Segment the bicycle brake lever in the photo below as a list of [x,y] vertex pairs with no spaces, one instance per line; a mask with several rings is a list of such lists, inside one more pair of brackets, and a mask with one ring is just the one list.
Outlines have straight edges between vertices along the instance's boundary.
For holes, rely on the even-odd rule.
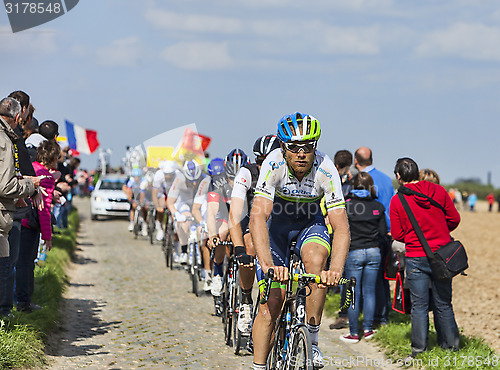
[[274,269],[270,268],[267,273],[267,278],[265,284],[266,284],[264,290],[263,294],[260,300],[260,304],[264,304],[268,302],[271,287],[274,276]]

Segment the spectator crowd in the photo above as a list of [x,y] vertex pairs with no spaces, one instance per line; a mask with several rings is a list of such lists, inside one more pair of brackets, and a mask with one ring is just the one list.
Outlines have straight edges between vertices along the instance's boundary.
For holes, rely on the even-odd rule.
[[71,202],[75,189],[83,189],[75,175],[81,160],[73,156],[69,147],[62,150],[58,142],[59,130],[58,124],[50,119],[40,123],[34,116],[35,109],[28,94],[22,91],[15,91],[0,101],[0,260],[0,317],[10,317],[15,306],[17,311],[30,312],[41,308],[32,299],[34,288],[34,272],[35,264],[40,246],[49,251],[52,247],[52,238],[55,226],[62,228],[68,227],[68,215],[71,208]]

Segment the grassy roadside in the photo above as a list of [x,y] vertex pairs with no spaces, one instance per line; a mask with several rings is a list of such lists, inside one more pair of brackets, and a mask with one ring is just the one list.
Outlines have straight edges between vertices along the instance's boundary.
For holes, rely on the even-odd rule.
[[59,230],[60,234],[53,235],[53,249],[48,253],[45,267],[35,267],[35,290],[33,296],[33,302],[41,305],[43,309],[27,314],[13,310],[13,318],[0,320],[0,368],[31,368],[43,366],[47,364],[44,352],[45,342],[50,332],[55,326],[59,317],[59,306],[67,281],[65,267],[69,261],[76,242],[76,233],[79,223],[78,212],[74,209],[70,214],[68,220],[69,225],[68,229]]
[[[482,338],[469,337],[461,334],[460,349],[458,352],[452,352],[441,349],[437,344],[437,336],[431,319],[429,338],[429,347],[426,352],[417,356],[414,360],[404,363],[402,360],[411,353],[411,332],[410,315],[404,315],[392,311],[390,314],[390,323],[377,329],[377,333],[374,340],[384,350],[386,355],[396,364],[406,365],[405,367],[431,369],[500,369],[500,356],[484,342]],[[333,317],[337,316],[337,312],[340,305],[340,294],[328,294],[325,305],[325,309],[327,316]]]

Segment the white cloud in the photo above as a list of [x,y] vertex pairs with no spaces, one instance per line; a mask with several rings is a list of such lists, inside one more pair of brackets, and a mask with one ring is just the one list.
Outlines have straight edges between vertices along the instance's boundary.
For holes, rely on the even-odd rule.
[[146,20],[150,22],[153,26],[161,29],[187,31],[194,32],[210,32],[227,34],[240,33],[243,31],[242,22],[235,18],[202,15],[196,14],[185,14],[175,13],[153,8],[151,8],[146,11],[145,16]]
[[250,1],[244,0],[237,1],[233,0],[221,0],[216,2],[220,6],[228,6],[229,3],[232,7],[236,3],[241,6],[258,9],[263,8],[269,9],[274,8],[299,9],[304,9],[306,6],[308,11],[323,11],[335,9],[359,12],[366,11],[384,11],[392,7],[394,2],[393,0],[317,0],[307,3],[307,4],[299,0],[254,0]]
[[[155,27],[172,31],[180,31],[183,37],[201,37],[232,36],[244,35],[253,36],[252,45],[258,50],[267,50],[272,54],[281,54],[289,50],[296,50],[302,48],[327,54],[372,55],[380,52],[378,29],[374,27],[333,27],[327,23],[318,20],[294,19],[292,28],[290,21],[282,19],[240,19],[228,17],[211,16],[194,14],[183,14],[164,11],[159,9],[151,8],[145,12],[146,20]],[[362,2],[368,0],[358,0]]]
[[129,37],[127,38],[113,41],[111,45],[98,49],[96,53],[99,61],[102,65],[109,66],[137,66],[143,57],[143,49],[141,41],[138,37]]
[[329,27],[323,33],[323,42],[324,52],[338,54],[351,54],[374,55],[380,52],[378,29],[374,27],[370,28],[351,28]]
[[468,23],[458,22],[445,29],[432,32],[426,35],[416,49],[417,55],[424,57],[457,57],[474,60],[496,61],[500,61],[500,28],[496,27],[491,27],[478,23]]
[[195,42],[181,42],[167,48],[162,51],[161,55],[163,59],[175,66],[180,68],[197,70],[210,69],[219,69],[231,67],[233,62],[228,52],[228,47],[227,43]]
[[14,34],[9,26],[0,26],[0,45],[2,45],[2,51],[15,54],[19,53],[26,54],[27,50],[35,54],[43,54],[47,55],[55,53],[58,49],[56,45],[56,31],[51,29],[37,30],[28,30]]

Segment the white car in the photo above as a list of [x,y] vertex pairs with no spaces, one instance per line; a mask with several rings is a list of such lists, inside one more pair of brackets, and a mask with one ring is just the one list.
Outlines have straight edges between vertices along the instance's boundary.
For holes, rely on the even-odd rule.
[[129,215],[130,205],[126,195],[122,189],[123,185],[126,184],[127,177],[122,175],[103,175],[98,181],[91,195],[91,219],[96,221],[98,216],[121,216],[125,217]]

